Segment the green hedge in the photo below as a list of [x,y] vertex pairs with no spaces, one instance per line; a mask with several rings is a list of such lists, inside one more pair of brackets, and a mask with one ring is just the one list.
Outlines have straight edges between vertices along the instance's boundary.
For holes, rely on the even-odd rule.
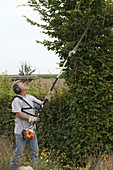
[[0,78],[0,134],[2,135],[6,135],[10,137],[12,137],[13,133],[14,122],[13,118],[13,114],[11,112],[11,101],[13,97],[13,93],[11,91],[11,81],[6,75],[5,77],[1,75]]
[[109,153],[113,151],[113,115],[112,108],[113,110],[111,94],[113,90],[108,82],[106,85],[106,91],[105,93],[104,83],[101,88],[96,90],[94,95],[94,87],[89,88],[89,90],[75,89],[75,94],[70,94],[69,92],[65,92],[62,94],[55,96],[54,100],[50,103],[49,107],[45,109],[42,114],[41,112],[42,120],[39,127],[38,133],[40,137],[39,141],[42,146],[46,148],[49,148],[53,150],[60,151],[60,153],[65,153],[67,157],[64,161],[64,163],[69,163],[73,165],[74,164],[77,166],[84,166],[85,162],[89,159],[90,156],[97,157],[101,154],[105,153],[105,152]]
[[[113,149],[113,112],[112,114],[113,106],[112,96],[113,86],[110,81],[106,81],[101,83],[101,79],[97,84],[93,84],[94,80],[87,88],[84,86],[80,86],[79,82],[75,85],[75,89],[71,92],[64,88],[59,89],[57,88],[54,89],[54,94],[52,94],[52,99],[50,103],[40,112],[41,120],[38,126],[37,134],[39,142],[40,151],[46,148],[50,151],[54,151],[57,155],[58,153],[59,158],[63,164],[81,165],[84,165],[89,156],[93,155],[94,156],[99,153],[107,152],[111,152]],[[8,137],[13,139],[14,135],[13,131],[14,125],[14,116],[11,111],[11,101],[15,94],[11,90],[12,81],[6,76],[4,79],[1,75],[0,80],[0,135],[4,135]],[[39,98],[43,99],[48,90],[49,87],[43,88],[43,87],[38,90],[39,86],[36,81],[32,81],[29,88],[28,93],[32,94]],[[66,156],[65,157],[61,156],[63,152]],[[97,87],[96,89],[93,87]]]

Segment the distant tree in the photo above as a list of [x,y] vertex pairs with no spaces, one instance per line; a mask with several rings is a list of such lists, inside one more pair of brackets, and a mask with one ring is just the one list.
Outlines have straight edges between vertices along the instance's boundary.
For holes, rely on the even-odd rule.
[[19,75],[23,76],[24,75],[29,75],[33,74],[36,70],[37,69],[32,69],[31,65],[26,62],[21,62],[21,65],[19,69]]

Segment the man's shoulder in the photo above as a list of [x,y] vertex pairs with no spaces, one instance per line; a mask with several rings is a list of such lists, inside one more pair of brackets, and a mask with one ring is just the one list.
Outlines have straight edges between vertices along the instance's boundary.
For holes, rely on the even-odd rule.
[[12,100],[12,103],[14,101],[18,101],[19,99],[23,100],[23,98],[22,97],[17,95],[18,96],[14,96]]
[[17,95],[13,97],[12,101],[13,101],[16,100],[14,101],[22,100],[33,99],[35,97],[32,95],[27,94],[26,96]]
[[26,98],[34,98],[34,96],[29,94],[28,95],[27,93]]

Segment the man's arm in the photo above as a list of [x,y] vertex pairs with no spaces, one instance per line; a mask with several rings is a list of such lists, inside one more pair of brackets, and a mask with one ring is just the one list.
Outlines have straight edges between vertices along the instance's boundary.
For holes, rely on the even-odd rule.
[[21,112],[16,112],[16,116],[19,118],[20,118],[24,120],[26,120],[33,123],[34,122],[40,121],[40,118],[38,117],[31,116],[24,114]]
[[26,114],[24,114],[21,112],[16,112],[16,116],[19,118],[23,119],[24,120],[28,120],[29,121],[30,116]]

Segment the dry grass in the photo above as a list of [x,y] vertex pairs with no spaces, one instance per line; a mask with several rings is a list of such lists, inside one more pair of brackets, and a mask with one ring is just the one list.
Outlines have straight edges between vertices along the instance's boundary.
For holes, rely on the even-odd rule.
[[101,156],[100,159],[99,158],[96,164],[93,169],[96,170],[113,170],[113,155],[111,155],[105,154]]
[[0,140],[0,169],[3,170],[10,170],[10,164],[12,153],[13,144],[8,140],[9,139],[5,137],[1,137]]
[[[40,85],[40,87],[46,89],[50,89],[53,84],[55,80],[56,79],[45,79],[41,78],[36,80],[36,84]],[[64,88],[65,84],[65,80],[63,79],[58,79],[54,87],[55,88],[61,89]]]
[[[13,142],[12,142],[7,138],[3,136],[0,139],[0,170],[10,170],[11,161],[13,156],[14,148]],[[50,162],[50,161],[48,162],[47,160],[39,158],[38,163],[38,170],[61,170],[59,167],[58,169],[57,162],[54,161]],[[30,154],[28,147],[26,147],[23,155],[21,158],[20,163],[20,167],[23,166],[32,166]]]

